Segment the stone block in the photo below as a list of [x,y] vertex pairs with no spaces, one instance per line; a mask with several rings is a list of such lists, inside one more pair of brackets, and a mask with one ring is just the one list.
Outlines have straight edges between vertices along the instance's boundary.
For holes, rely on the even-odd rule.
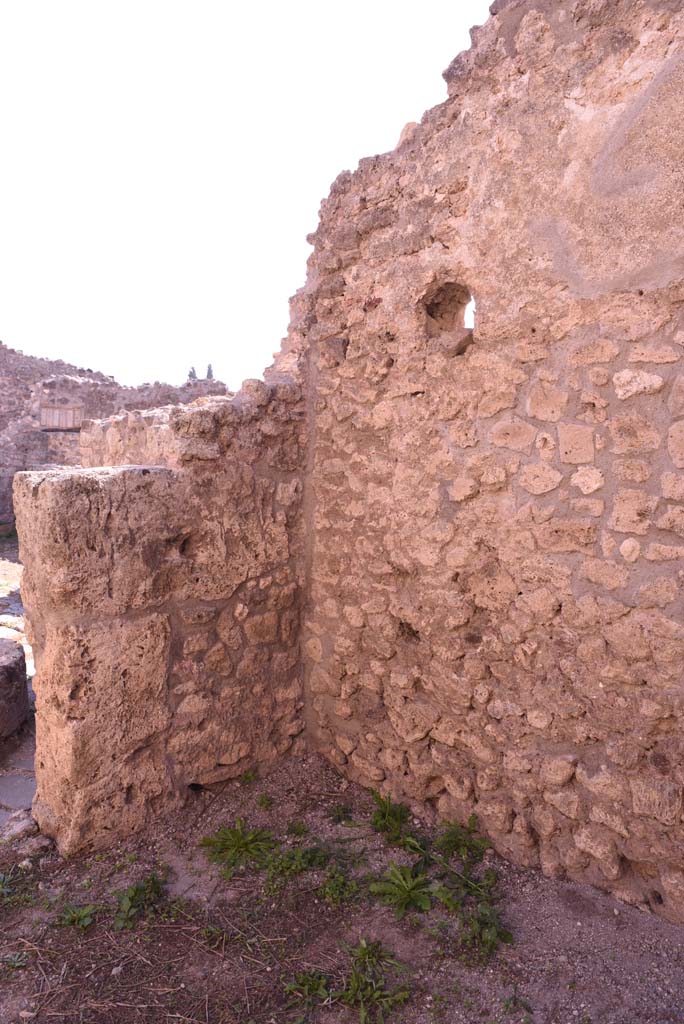
[[25,721],[29,710],[28,689],[24,651],[20,644],[10,640],[0,640],[0,739],[11,736]]

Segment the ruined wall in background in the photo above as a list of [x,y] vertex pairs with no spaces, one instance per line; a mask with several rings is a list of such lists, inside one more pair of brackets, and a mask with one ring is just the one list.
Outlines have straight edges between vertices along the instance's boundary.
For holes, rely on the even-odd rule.
[[0,343],[0,534],[13,528],[14,520],[12,505],[12,483],[14,472],[50,461],[47,436],[38,430],[38,421],[32,414],[32,388],[36,381],[55,374],[77,375],[92,380],[106,381],[105,376],[61,362],[27,356]]
[[[679,4],[633,0],[554,2],[497,3],[498,14],[474,34],[475,46],[446,72],[450,99],[405,131],[398,149],[340,176],[323,207],[310,267],[305,334],[314,354],[313,476],[309,481],[307,533],[311,535],[306,697],[313,742],[350,777],[462,820],[473,810],[501,853],[552,875],[585,879],[684,920],[682,789],[684,781],[683,605],[684,533],[684,224],[676,214],[684,196],[683,17]],[[462,329],[464,305],[472,294],[477,303],[474,337]]]
[[161,411],[158,420],[168,456],[153,465],[22,473],[14,481],[24,575],[22,587],[36,660],[37,796],[33,815],[65,853],[88,845],[106,845],[111,838],[143,827],[152,817],[185,800],[190,785],[207,784],[239,775],[251,766],[268,763],[289,748],[303,727],[299,652],[301,467],[303,435],[301,392],[296,384],[252,382],[234,399],[208,399],[197,405]]
[[52,465],[78,465],[80,458],[78,430],[41,430],[44,410],[74,409],[77,421],[111,415],[123,409],[151,409],[162,405],[187,403],[203,396],[226,394],[226,386],[219,381],[194,380],[177,387],[157,382],[136,387],[121,386],[112,378],[88,369],[82,369],[63,362],[27,356],[0,343],[0,534],[13,528],[12,481],[15,472]]

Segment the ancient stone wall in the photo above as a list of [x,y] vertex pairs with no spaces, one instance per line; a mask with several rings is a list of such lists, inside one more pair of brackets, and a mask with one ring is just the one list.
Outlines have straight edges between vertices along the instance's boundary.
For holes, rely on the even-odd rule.
[[[324,205],[310,265],[307,336],[315,358],[314,452],[308,502],[312,535],[306,698],[313,741],[349,776],[461,819],[473,810],[501,853],[553,875],[585,879],[684,918],[683,827],[684,733],[682,578],[684,567],[684,225],[674,214],[684,194],[682,95],[684,35],[681,4],[636,1],[528,2],[497,5],[500,13],[474,34],[475,47],[447,70],[450,99],[407,130],[396,152],[362,161],[357,173],[341,175]],[[476,331],[463,331],[463,309],[472,295],[476,301]]]
[[[399,148],[340,175],[322,208],[306,286],[292,304],[292,326],[278,367],[306,364],[304,405],[286,403],[276,377],[247,395],[250,416],[243,422],[240,401],[124,417],[84,429],[82,457],[89,465],[139,460],[152,467],[22,476],[17,483],[27,600],[38,644],[39,817],[66,849],[103,840],[105,820],[128,829],[183,793],[188,783],[222,777],[283,749],[301,725],[296,610],[301,579],[306,600],[303,703],[308,741],[350,776],[450,818],[475,814],[501,853],[552,875],[584,879],[684,921],[683,729],[684,419],[684,224],[677,215],[684,187],[682,100],[684,11],[667,0],[514,0],[493,5],[494,15],[446,72],[450,98],[404,132]],[[264,752],[253,737],[265,720],[276,729]],[[211,623],[185,622],[184,609],[209,608]],[[188,699],[201,707],[199,724],[178,715]],[[475,330],[464,329],[464,308],[476,299]],[[306,455],[299,431],[306,407]],[[134,721],[130,735],[112,720]],[[101,762],[111,745],[115,766]],[[226,607],[230,631],[219,633]]]
[[56,837],[62,850],[70,851],[87,844],[105,845],[112,836],[142,827],[153,816],[183,801],[191,787],[233,777],[286,751],[303,728],[299,653],[301,398],[297,385],[252,383],[234,399],[215,399],[161,413],[171,455],[166,466],[65,470],[18,474],[15,487],[22,559],[26,562],[22,591],[29,618],[36,662],[37,796],[34,813],[44,831]]

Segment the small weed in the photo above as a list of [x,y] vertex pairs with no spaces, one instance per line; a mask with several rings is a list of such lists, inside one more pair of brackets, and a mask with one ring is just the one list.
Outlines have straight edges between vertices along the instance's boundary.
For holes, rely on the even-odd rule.
[[383,797],[375,791],[371,791],[376,805],[376,809],[372,816],[371,823],[374,830],[384,835],[387,841],[392,844],[398,844],[402,837],[403,830],[410,814],[409,808],[403,804],[394,803],[389,796]]
[[132,928],[139,917],[150,912],[159,901],[163,893],[163,886],[161,880],[154,874],[150,874],[146,878],[117,894],[117,909],[114,916],[114,927],[119,930]]
[[271,833],[261,829],[248,829],[242,819],[238,818],[234,827],[223,826],[212,836],[207,836],[202,839],[200,844],[206,851],[209,860],[222,866],[225,877],[231,878],[237,868],[249,866],[262,867],[277,844]]
[[370,942],[362,938],[357,946],[349,950],[351,961],[351,971],[346,979],[344,988],[333,993],[333,998],[347,1006],[358,1011],[359,1024],[384,1024],[386,1014],[396,1007],[404,1004],[409,999],[409,992],[406,987],[390,990],[387,986],[387,972],[397,973],[403,970],[402,965],[378,942]]
[[359,890],[358,884],[337,867],[332,867],[327,874],[317,893],[320,899],[333,908],[339,908],[342,904],[351,902],[357,897]]
[[28,965],[29,959],[28,954],[24,952],[18,952],[6,955],[1,961],[8,970],[12,971],[22,969]]
[[461,861],[464,871],[468,872],[481,861],[486,851],[490,846],[488,840],[477,833],[478,824],[475,815],[471,815],[465,827],[456,822],[447,822],[444,829],[435,841],[434,848],[448,860],[455,856]]
[[332,807],[329,813],[330,820],[336,824],[351,824],[353,821],[352,809],[347,805],[343,803],[339,803]]
[[409,866],[401,866],[391,861],[389,868],[381,881],[373,883],[369,887],[371,892],[379,897],[383,904],[394,908],[397,919],[402,919],[408,911],[429,911],[432,903],[431,897],[433,889],[426,873],[413,873]]
[[533,1012],[531,1005],[519,996],[517,990],[517,986],[514,985],[512,995],[504,999],[502,1003],[503,1009],[507,1012],[515,1012],[513,1011],[523,1010],[530,1014]]
[[0,906],[4,905],[13,907],[20,906],[29,905],[34,902],[34,897],[27,891],[27,884],[25,876],[16,872],[13,866],[8,873],[0,873]]
[[267,860],[265,864],[267,871],[266,893],[271,895],[279,891],[287,881],[308,871],[325,867],[328,863],[330,858],[329,852],[319,845],[307,847],[298,847],[280,852],[273,853]]
[[273,800],[271,796],[267,793],[261,793],[257,799],[257,803],[260,808],[267,811],[271,810],[273,806]]
[[205,945],[210,949],[214,951],[224,951],[227,937],[225,932],[221,929],[214,926],[207,926],[201,930],[202,939]]
[[329,982],[327,977],[319,971],[308,971],[297,974],[294,980],[284,986],[285,993],[293,997],[292,1005],[305,1011],[304,1016],[298,1018],[298,1023],[306,1021],[309,1013],[319,1004],[324,1003],[330,999]]
[[255,769],[249,769],[240,776],[239,781],[241,785],[248,785],[254,782],[258,779],[258,771]]
[[94,923],[97,912],[97,907],[93,904],[81,906],[66,902],[57,920],[58,925],[66,927],[75,927],[85,931]]
[[0,873],[0,900],[5,900],[9,901],[15,895],[14,876],[14,871],[13,869],[8,873]]
[[331,992],[329,978],[318,970],[297,974],[293,980],[284,986],[286,993],[294,997],[292,1005],[305,1013],[297,1018],[295,1024],[305,1024],[317,1006],[338,1003],[357,1011],[359,1024],[384,1024],[387,1015],[392,1009],[405,1003],[409,997],[409,990],[405,987],[390,990],[387,986],[387,974],[400,972],[403,968],[379,942],[369,942],[362,938],[356,947],[346,950],[351,961],[350,969],[343,979],[343,987]]
[[309,830],[306,824],[300,820],[293,820],[288,823],[287,828],[287,834],[296,837],[302,837],[308,834]]
[[173,923],[183,918],[191,920],[191,905],[183,897],[179,897],[173,900],[164,902],[158,909],[158,916],[161,921]]

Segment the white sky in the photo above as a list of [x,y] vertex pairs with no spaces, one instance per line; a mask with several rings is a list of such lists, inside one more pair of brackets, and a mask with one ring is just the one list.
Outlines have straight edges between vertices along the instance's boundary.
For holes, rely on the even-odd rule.
[[157,380],[181,383],[193,363],[201,377],[211,361],[216,375],[236,389],[244,378],[260,376],[288,327],[287,299],[304,283],[308,233],[316,227],[318,206],[339,171],[354,168],[360,158],[393,148],[404,125],[447,96],[441,72],[456,54],[469,46],[468,27],[485,21],[490,0],[343,0],[295,0],[246,4],[217,0],[0,0],[0,340],[27,353],[63,359],[115,375],[123,384]]

